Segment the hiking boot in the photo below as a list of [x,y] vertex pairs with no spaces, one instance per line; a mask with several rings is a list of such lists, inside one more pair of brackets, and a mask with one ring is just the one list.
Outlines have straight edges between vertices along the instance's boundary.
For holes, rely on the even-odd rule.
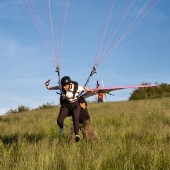
[[76,135],[75,137],[75,141],[78,142],[79,142],[80,138],[79,135]]
[[59,136],[62,136],[64,131],[64,128],[60,128],[59,131]]

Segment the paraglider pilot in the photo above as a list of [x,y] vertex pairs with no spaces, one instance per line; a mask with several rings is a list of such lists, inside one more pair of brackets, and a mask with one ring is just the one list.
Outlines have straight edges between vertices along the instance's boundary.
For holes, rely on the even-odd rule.
[[[80,106],[78,99],[79,95],[84,91],[86,92],[90,92],[93,91],[89,89],[89,88],[81,86],[76,82],[72,81],[69,76],[66,76],[61,79],[61,95],[60,100],[61,106],[59,114],[57,120],[57,124],[60,126],[59,135],[62,135],[63,133],[64,124],[64,120],[69,114],[71,111],[72,115],[73,123],[75,135],[75,140],[77,143],[80,139],[79,134],[79,124]],[[49,83],[45,83],[47,89],[50,90],[60,90],[60,88],[59,86],[49,87]]]

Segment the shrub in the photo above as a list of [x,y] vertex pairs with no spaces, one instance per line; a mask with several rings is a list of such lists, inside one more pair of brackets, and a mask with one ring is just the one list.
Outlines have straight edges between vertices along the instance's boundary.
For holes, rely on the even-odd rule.
[[35,110],[42,109],[44,109],[51,108],[55,106],[54,103],[55,102],[48,103],[47,101],[47,103],[40,106]]
[[17,110],[19,110],[16,112],[20,113],[19,112],[29,111],[30,110],[29,107],[23,105],[19,105],[21,106],[18,106]]
[[[162,83],[160,85],[159,83],[156,87],[140,88],[139,88],[133,91],[133,92],[129,98],[129,100],[147,99],[159,98],[164,97],[170,97],[170,84]],[[142,85],[145,85],[149,83],[147,83],[142,83]]]
[[15,114],[21,112],[29,111],[31,109],[29,107],[22,105],[20,105],[20,107],[19,105],[17,109],[12,109],[12,108],[5,114]]
[[17,113],[17,109],[12,109],[12,108],[5,114],[12,114],[10,113],[14,114]]

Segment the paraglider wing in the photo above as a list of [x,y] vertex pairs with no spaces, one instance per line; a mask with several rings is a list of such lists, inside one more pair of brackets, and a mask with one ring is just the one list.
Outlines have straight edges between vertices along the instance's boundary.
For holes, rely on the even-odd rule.
[[132,88],[143,88],[150,87],[154,87],[157,85],[139,85],[135,86],[116,86],[105,88],[100,87],[93,90],[95,91],[91,92],[88,92],[83,94],[82,96],[86,98],[96,95],[98,95],[96,94],[100,92],[104,93],[108,93],[112,91],[125,89]]
[[95,91],[93,92],[87,92],[81,95],[82,96],[85,98],[91,97],[92,96],[97,95],[97,92]]

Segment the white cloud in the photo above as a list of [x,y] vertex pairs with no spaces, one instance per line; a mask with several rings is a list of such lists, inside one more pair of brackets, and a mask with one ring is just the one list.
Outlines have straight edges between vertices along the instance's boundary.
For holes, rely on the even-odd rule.
[[[26,55],[28,56],[32,54],[34,54],[34,56],[37,52],[36,47],[34,47],[22,44],[17,40],[13,38],[11,38],[5,37],[7,38],[1,37],[0,42],[0,49],[1,53],[0,56],[5,59],[16,58],[24,58],[22,57]],[[2,34],[4,33],[2,32],[1,32]]]

